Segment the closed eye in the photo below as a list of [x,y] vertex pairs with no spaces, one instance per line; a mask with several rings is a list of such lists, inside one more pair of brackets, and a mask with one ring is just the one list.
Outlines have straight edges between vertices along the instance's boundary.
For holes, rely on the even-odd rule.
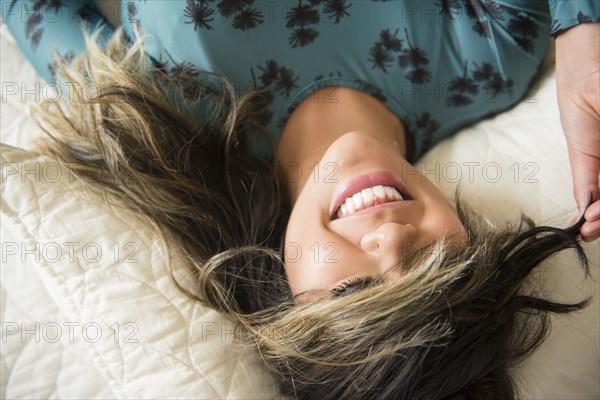
[[372,276],[356,277],[350,278],[330,290],[318,289],[313,289],[301,292],[292,297],[299,303],[305,302],[300,298],[305,298],[309,295],[329,293],[334,298],[344,297],[345,296],[372,287],[385,281],[386,277],[392,272],[393,266],[382,273]]
[[372,276],[368,276],[364,277],[357,277],[351,278],[345,281],[341,284],[330,290],[330,292],[334,297],[342,297],[347,295],[353,293],[360,291],[373,286],[380,282],[380,280]]

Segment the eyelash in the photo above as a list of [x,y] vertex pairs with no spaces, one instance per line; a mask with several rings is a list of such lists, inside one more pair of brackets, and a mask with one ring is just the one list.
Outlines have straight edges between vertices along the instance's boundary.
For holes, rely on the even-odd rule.
[[371,283],[374,279],[371,277],[355,277],[347,280],[343,282],[339,285],[330,290],[333,294],[338,296],[343,295],[351,288],[359,286],[364,286],[369,283]]

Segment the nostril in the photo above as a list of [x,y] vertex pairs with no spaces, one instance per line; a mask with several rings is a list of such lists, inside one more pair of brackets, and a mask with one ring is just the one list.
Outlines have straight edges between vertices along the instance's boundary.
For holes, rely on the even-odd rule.
[[360,240],[360,245],[366,252],[380,251],[383,249],[397,252],[399,248],[404,248],[406,244],[409,244],[415,241],[417,234],[417,230],[414,226],[409,224],[389,223],[384,223],[376,229],[366,233]]
[[361,238],[360,242],[360,246],[364,251],[368,252],[372,252],[378,250],[380,246],[380,242],[381,238],[376,234],[376,231],[373,231],[366,234]]

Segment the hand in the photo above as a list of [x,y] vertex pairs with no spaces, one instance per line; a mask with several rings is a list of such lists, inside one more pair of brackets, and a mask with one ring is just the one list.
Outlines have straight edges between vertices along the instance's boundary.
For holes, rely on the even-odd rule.
[[[562,126],[566,137],[573,181],[573,193],[581,216],[584,212],[585,221],[580,230],[583,241],[591,241],[600,237],[600,73],[600,23],[586,23],[571,28],[559,34],[556,40],[556,68],[558,101]],[[585,211],[591,194],[593,202]]]

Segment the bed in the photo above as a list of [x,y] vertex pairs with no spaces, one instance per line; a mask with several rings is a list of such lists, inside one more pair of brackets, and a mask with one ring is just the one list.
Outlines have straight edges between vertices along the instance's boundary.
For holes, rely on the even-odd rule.
[[[167,255],[159,236],[143,221],[84,189],[81,183],[55,163],[33,151],[31,140],[42,135],[29,116],[30,104],[57,95],[40,80],[19,51],[5,25],[0,25],[2,100],[0,104],[0,132],[2,169],[0,229],[2,249],[0,292],[1,334],[0,397],[9,399],[134,398],[243,399],[280,399],[277,385],[262,366],[259,355],[240,346],[233,322],[223,315],[182,296],[173,286],[165,266]],[[571,194],[571,176],[558,115],[552,57],[550,53],[544,70],[525,101],[508,112],[465,129],[431,150],[418,163],[419,169],[451,198],[460,183],[463,199],[495,223],[516,219],[521,209],[539,223],[565,227],[575,215],[575,203]],[[599,312],[598,302],[600,245],[598,241],[585,245],[595,281],[584,282],[582,271],[573,264],[573,254],[565,253],[553,259],[538,274],[543,285],[540,290],[558,300],[576,300],[593,294],[594,302],[584,311],[565,317],[553,317],[552,332],[540,350],[515,372],[523,399],[600,399]]]

